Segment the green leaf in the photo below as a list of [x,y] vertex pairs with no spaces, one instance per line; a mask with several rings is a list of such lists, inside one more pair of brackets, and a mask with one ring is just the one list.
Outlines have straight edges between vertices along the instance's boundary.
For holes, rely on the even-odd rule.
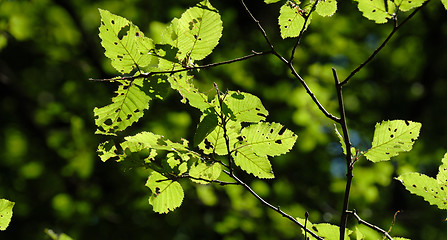
[[337,8],[337,4],[336,0],[323,0],[318,2],[316,7],[315,12],[319,14],[321,16],[326,17],[331,16],[336,12]]
[[[221,122],[212,132],[208,134],[205,138],[198,146],[205,154],[209,154],[214,153],[220,155],[227,155],[228,153],[226,142],[224,136],[224,130],[221,125]],[[227,134],[229,141],[229,145],[230,151],[233,149],[235,144],[239,141],[238,138],[240,136],[241,126],[240,122],[228,121],[226,124]]]
[[395,6],[392,0],[355,0],[358,2],[358,6],[359,10],[363,13],[363,16],[371,20],[373,20],[377,23],[385,23],[392,17],[395,10]]
[[15,203],[10,201],[6,199],[0,199],[0,230],[3,231],[8,227],[12,217],[13,212],[13,208],[15,204]]
[[400,175],[397,180],[401,181],[408,191],[419,196],[421,196],[432,205],[436,205],[440,209],[447,209],[447,152],[442,159],[442,164],[439,169],[436,179],[430,177],[419,173],[408,173]]
[[[306,224],[307,228],[311,230],[319,236],[325,239],[326,240],[339,240],[339,233],[340,231],[338,226],[327,223],[312,224],[308,219]],[[345,239],[349,239],[349,235],[352,234],[352,231],[348,229],[345,229]],[[306,221],[306,219],[298,218],[297,219],[300,223],[304,225]],[[308,234],[307,235],[310,240],[312,240],[317,239]],[[302,233],[304,236],[304,231],[302,228]]]
[[181,205],[184,197],[184,193],[182,188],[180,184],[176,181],[171,180],[157,172],[153,172],[146,182],[146,186],[153,192],[149,199],[149,203],[153,206],[153,210],[158,213],[166,213],[173,210]]
[[339,141],[342,147],[343,153],[346,155],[347,154],[346,149],[346,145],[344,139],[338,130],[336,125],[334,123],[335,131],[335,132],[337,136],[339,139]]
[[162,150],[173,151],[177,152],[184,151],[189,152],[188,146],[188,142],[185,140],[181,143],[172,142],[172,141],[168,139],[164,139],[164,137],[160,135],[155,134],[151,132],[142,132],[132,136],[125,137],[125,142],[121,143],[122,149],[128,149],[132,152],[136,152],[140,151],[144,149],[151,149]]
[[95,122],[98,127],[97,133],[102,134],[115,135],[115,132],[122,131],[131,125],[144,115],[143,111],[149,107],[148,102],[152,99],[142,89],[143,83],[143,79],[138,79],[131,82],[119,81],[122,83],[116,92],[117,96],[112,98],[113,103],[104,107],[100,108],[95,107],[94,112]]
[[[212,181],[218,179],[221,173],[221,165],[217,163],[207,163],[201,160],[199,160],[190,167],[189,174],[190,176],[197,179],[190,179],[193,181],[202,184],[206,184],[210,183],[209,181]],[[203,180],[197,180],[199,179],[205,179]],[[208,180],[208,181],[204,181],[204,180]]]
[[116,149],[117,151],[117,149],[113,141],[107,141],[105,142],[100,144],[98,147],[97,151],[100,158],[103,162],[104,162],[117,156]]
[[270,162],[266,156],[260,156],[256,154],[251,146],[246,146],[242,148],[237,148],[237,150],[232,153],[232,156],[236,165],[240,167],[243,170],[259,178],[274,178],[274,176]]
[[265,3],[268,4],[279,2],[281,0],[264,0]]
[[193,107],[197,108],[203,112],[208,108],[213,107],[213,104],[208,102],[208,96],[202,93],[196,88],[194,86],[192,82],[192,76],[187,76],[184,72],[183,74],[176,74],[169,77],[168,80],[171,84],[171,88],[178,91],[182,95],[183,99],[182,102],[187,103]]
[[53,231],[54,230],[49,229],[45,229],[45,233],[52,239],[55,240],[73,240],[73,238],[72,238],[66,234],[64,233],[58,234]]
[[[280,15],[278,19],[281,33],[281,37],[284,39],[290,37],[295,37],[299,36],[300,32],[303,28],[305,20],[302,14],[305,13],[299,7],[298,5],[289,1],[281,7],[280,11]],[[306,29],[310,22],[310,17],[306,24],[305,29]]]
[[395,0],[394,3],[398,8],[399,10],[404,11],[408,11],[414,8],[420,7],[423,3],[427,1],[428,0]]
[[193,60],[201,60],[211,53],[212,51],[217,45],[222,34],[222,23],[219,12],[206,0],[201,2],[194,7],[187,10],[182,15],[180,19],[174,19],[169,28],[170,44],[179,49],[177,56],[180,61],[187,60],[190,58]]
[[237,148],[243,148],[249,145],[257,155],[264,156],[277,156],[289,152],[295,143],[297,136],[291,131],[287,129],[279,123],[272,123],[260,122],[257,124],[253,124],[247,127],[242,129],[241,134],[243,138],[243,143]]
[[194,137],[194,145],[197,146],[216,128],[218,124],[218,120],[217,115],[213,112],[210,113],[202,115],[200,123],[199,123],[196,131]]
[[446,10],[447,10],[447,0],[441,0],[441,1],[443,4]]
[[397,156],[400,152],[405,151],[410,151],[414,143],[417,139],[419,135],[421,124],[417,122],[414,122],[405,120],[394,120],[392,121],[385,121],[376,124],[372,146],[365,154],[366,158],[372,162],[376,162],[390,160],[391,157]]
[[[262,104],[261,100],[257,97],[251,94],[242,92],[228,91],[225,96],[223,103],[223,107],[222,112],[226,115],[230,117],[233,121],[248,122],[257,122],[265,120],[268,114],[268,112]],[[220,106],[216,103],[216,112],[220,112]],[[216,96],[215,102],[219,101],[219,96]]]
[[151,64],[156,64],[157,60],[149,52],[154,49],[153,41],[149,38],[145,37],[143,33],[133,23],[122,17],[113,14],[106,10],[99,9],[101,17],[101,24],[99,28],[100,31],[99,36],[102,40],[101,44],[105,49],[105,55],[112,60],[112,66],[118,71],[123,74],[130,73],[135,70],[139,71],[144,67],[148,66]]

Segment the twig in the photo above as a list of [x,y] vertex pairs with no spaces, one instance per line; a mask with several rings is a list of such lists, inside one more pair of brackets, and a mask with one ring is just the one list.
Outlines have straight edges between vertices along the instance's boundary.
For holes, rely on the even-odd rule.
[[[390,233],[392,229],[395,224],[398,212],[399,213],[400,213],[399,209],[398,211],[396,211],[394,215],[393,220],[388,231],[386,232],[389,233]],[[383,240],[385,240],[386,235],[385,237],[384,235]]]
[[315,10],[317,3],[318,5],[319,0],[316,0],[312,7],[311,6],[311,10],[304,16],[304,20],[305,20],[302,28],[298,36],[295,44],[292,50],[291,55],[289,62],[292,62],[294,58],[295,52],[297,47],[300,43],[301,39],[306,28],[306,25],[311,15],[311,13]]
[[244,8],[256,24],[257,24],[258,28],[261,32],[266,41],[269,45],[272,50],[274,51],[274,47],[270,41],[266,33],[266,32],[260,23],[260,21],[256,19],[249,9],[246,5],[244,1],[245,0],[240,0],[240,1]]
[[381,233],[385,235],[389,240],[393,240],[393,239],[389,234],[389,233],[379,227],[374,225],[370,223],[365,221],[359,217],[355,210],[353,211],[346,211],[347,213],[352,215],[356,218],[359,223],[364,225]]
[[295,69],[291,63],[286,61],[287,64],[293,75],[298,79],[301,84],[305,89],[308,94],[312,99],[314,102],[318,107],[323,114],[330,119],[336,122],[339,122],[340,120],[341,119],[329,113],[324,107],[318,100],[315,95],[308,86],[302,77],[297,73]]
[[347,84],[350,79],[367,64],[382,50],[392,37],[401,27],[404,24],[409,20],[421,9],[431,0],[427,0],[429,1],[424,2],[421,6],[416,9],[406,18],[399,24],[397,22],[397,18],[395,15],[394,20],[395,23],[393,29],[387,37],[382,43],[367,59],[351,72],[349,76],[344,80],[340,84],[343,85]]
[[220,62],[197,66],[193,66],[175,70],[161,71],[156,71],[145,73],[141,73],[140,75],[130,76],[126,76],[114,78],[98,79],[94,79],[90,78],[89,80],[94,81],[110,81],[125,80],[132,81],[139,78],[147,78],[155,75],[164,74],[172,74],[180,72],[189,71],[208,68],[215,67],[221,65],[228,64],[236,62],[241,61],[257,56],[269,54],[273,54],[272,53],[271,51],[265,52],[260,52],[252,51],[252,54],[251,54],[241,57],[234,59],[229,60]]
[[355,160],[354,161],[351,152],[351,144],[347,124],[342,92],[342,86],[338,78],[337,73],[335,68],[332,68],[333,75],[338,99],[339,106],[340,118],[339,124],[340,124],[342,128],[343,136],[344,141],[346,150],[347,177],[347,181],[346,185],[343,205],[343,209],[341,214],[340,227],[340,239],[344,239],[346,225],[347,223],[347,211],[349,204],[349,199],[350,191],[353,175],[353,168]]
[[304,225],[300,223],[297,219],[293,217],[281,210],[279,206],[277,207],[274,206],[265,200],[261,197],[252,189],[244,182],[237,177],[233,174],[230,174],[230,172],[223,170],[226,174],[232,178],[241,185],[245,188],[255,197],[263,204],[272,209],[280,214],[284,217],[290,220],[294,223],[300,227],[306,232],[313,236],[315,238],[319,240],[323,240],[323,238],[319,236],[310,230],[304,227]]

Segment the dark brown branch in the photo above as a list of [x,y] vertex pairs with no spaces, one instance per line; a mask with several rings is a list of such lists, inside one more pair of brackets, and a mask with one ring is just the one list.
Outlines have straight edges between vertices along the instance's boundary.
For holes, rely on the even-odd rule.
[[354,161],[351,152],[351,144],[347,124],[342,92],[342,86],[338,78],[335,68],[332,68],[333,75],[338,99],[339,107],[340,119],[339,123],[342,128],[343,136],[346,152],[346,158],[347,172],[346,177],[347,175],[347,180],[344,197],[343,208],[341,216],[340,225],[340,239],[344,239],[345,230],[347,222],[347,211],[349,204],[349,199],[350,191],[353,175],[353,169]]
[[234,175],[225,170],[223,170],[226,174],[232,178],[241,185],[245,188],[256,198],[263,204],[272,209],[280,214],[284,217],[290,220],[297,225],[303,229],[303,230],[311,235],[315,238],[319,240],[323,240],[323,238],[319,236],[310,230],[304,227],[304,225],[300,223],[297,219],[289,215],[280,209],[280,206],[276,207],[271,204],[258,195],[253,189],[244,182]]
[[103,79],[94,79],[90,78],[89,80],[94,81],[110,81],[125,80],[132,81],[139,78],[147,78],[155,75],[164,74],[172,74],[186,71],[190,71],[194,70],[203,69],[209,68],[232,63],[245,60],[254,57],[262,55],[271,54],[273,53],[271,51],[267,52],[258,52],[252,51],[252,54],[247,55],[242,57],[225,61],[198,66],[193,66],[185,68],[175,70],[163,71],[157,71],[145,73],[141,73],[140,75],[132,76],[126,76],[113,78]]
[[397,18],[398,17],[394,16],[394,21],[395,23],[393,29],[387,37],[382,43],[367,59],[351,72],[349,76],[344,80],[341,83],[341,85],[344,85],[358,72],[366,65],[382,50],[392,37],[401,27],[404,24],[409,20],[421,9],[431,0],[429,0],[425,2],[421,6],[416,9],[406,18],[399,24],[397,22]]
[[254,16],[246,5],[244,1],[245,0],[240,0],[241,2],[241,3],[246,11],[256,24],[257,24],[258,28],[261,32],[266,41],[272,50],[274,51],[274,47],[270,40],[269,39],[266,33],[266,32],[260,23],[260,21],[255,17]]
[[389,234],[389,233],[379,227],[374,225],[370,223],[365,221],[359,217],[355,210],[353,211],[346,211],[347,213],[352,215],[356,218],[359,223],[364,225],[372,229],[381,233],[386,236],[389,240],[393,240],[393,239]]
[[329,113],[318,100],[315,95],[311,90],[302,77],[297,73],[295,69],[291,63],[286,61],[287,64],[292,72],[293,75],[298,79],[301,84],[305,89],[308,94],[312,99],[314,102],[318,107],[323,114],[330,119],[336,122],[339,122],[340,120],[341,119]]

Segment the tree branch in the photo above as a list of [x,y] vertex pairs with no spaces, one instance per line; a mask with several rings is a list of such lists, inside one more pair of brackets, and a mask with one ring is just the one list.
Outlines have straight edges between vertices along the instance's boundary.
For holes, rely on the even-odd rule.
[[416,9],[405,19],[399,24],[397,22],[397,17],[395,16],[394,18],[395,24],[392,31],[390,33],[387,37],[382,43],[367,59],[351,72],[349,76],[344,80],[340,84],[343,85],[347,84],[349,80],[367,64],[382,50],[392,37],[401,27],[404,24],[409,20],[421,9],[431,0],[427,0],[429,1],[424,2],[421,6]]
[[357,220],[359,223],[369,227],[370,228],[375,230],[385,235],[389,240],[393,240],[393,239],[389,234],[389,233],[379,227],[374,225],[370,223],[365,221],[359,217],[355,210],[353,211],[346,211],[346,213],[353,215]]
[[242,57],[225,61],[198,66],[193,66],[175,70],[161,71],[156,71],[145,73],[141,73],[140,75],[130,76],[126,76],[113,78],[99,79],[94,79],[90,78],[89,80],[94,81],[110,81],[125,80],[132,81],[139,78],[147,78],[155,75],[164,74],[172,74],[180,72],[196,70],[200,69],[204,69],[232,63],[245,60],[254,57],[262,55],[271,54],[273,53],[271,51],[265,52],[260,52],[252,51],[252,54],[247,55]]
[[289,215],[280,209],[280,206],[276,207],[271,204],[258,195],[253,189],[244,182],[234,175],[234,172],[232,175],[229,171],[223,170],[228,176],[232,178],[241,185],[245,188],[255,197],[263,204],[272,209],[280,214],[284,217],[290,220],[297,225],[302,228],[306,232],[313,236],[315,238],[319,240],[323,240],[323,238],[319,236],[310,230],[308,229],[295,218]]
[[346,225],[347,223],[347,211],[349,203],[349,198],[353,175],[353,165],[355,161],[352,156],[351,151],[351,144],[347,124],[342,92],[342,86],[339,81],[337,73],[335,68],[332,68],[333,75],[338,99],[339,107],[340,119],[339,123],[342,128],[343,136],[346,152],[347,177],[347,181],[345,190],[343,206],[340,223],[340,239],[344,239]]

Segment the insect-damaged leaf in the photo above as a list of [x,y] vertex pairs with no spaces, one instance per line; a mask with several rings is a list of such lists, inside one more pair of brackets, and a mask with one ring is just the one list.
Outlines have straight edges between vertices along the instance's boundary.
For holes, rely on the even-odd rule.
[[105,55],[112,60],[112,66],[122,74],[130,73],[135,70],[141,70],[142,67],[146,67],[152,63],[156,63],[156,59],[149,52],[154,49],[154,45],[152,39],[145,37],[136,25],[124,18],[113,14],[106,10],[99,9],[101,17],[101,23],[99,36],[102,40],[101,44],[105,49]]
[[153,206],[153,210],[158,213],[166,213],[173,210],[181,205],[184,197],[184,193],[182,188],[180,184],[176,181],[171,180],[157,172],[153,172],[149,177],[147,181],[146,186],[153,192],[149,199],[149,203]]
[[430,177],[419,173],[408,173],[400,175],[397,180],[401,181],[408,191],[419,196],[421,196],[432,205],[436,205],[440,209],[447,209],[447,152],[442,159],[442,164],[439,169],[436,179]]
[[372,162],[376,162],[390,160],[391,157],[397,156],[400,152],[405,151],[410,151],[414,143],[417,139],[419,135],[421,124],[417,122],[414,122],[405,120],[394,120],[392,121],[384,121],[381,123],[377,123],[375,127],[374,136],[371,149],[368,150],[365,154],[366,158]]

